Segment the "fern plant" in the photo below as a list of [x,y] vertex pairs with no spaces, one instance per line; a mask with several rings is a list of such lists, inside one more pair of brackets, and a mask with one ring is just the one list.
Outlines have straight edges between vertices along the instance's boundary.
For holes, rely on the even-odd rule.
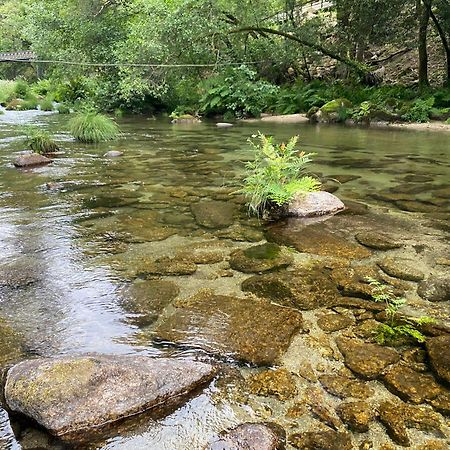
[[244,187],[238,191],[247,197],[250,212],[259,215],[269,207],[276,205],[280,207],[288,203],[299,192],[305,193],[319,190],[321,182],[310,176],[304,175],[307,165],[311,162],[313,154],[295,151],[295,147],[299,136],[292,137],[287,144],[275,144],[272,138],[259,133],[252,138],[259,138],[259,144],[249,139],[255,156],[253,161],[246,163],[247,176],[244,180]]
[[426,338],[417,328],[422,325],[434,322],[434,319],[424,316],[418,318],[398,316],[398,312],[401,307],[406,304],[406,299],[402,297],[397,297],[388,286],[370,277],[365,278],[373,289],[372,294],[373,301],[385,303],[386,323],[380,324],[375,333],[375,339],[380,344],[393,343],[401,337],[408,337],[413,339],[420,343],[424,342]]

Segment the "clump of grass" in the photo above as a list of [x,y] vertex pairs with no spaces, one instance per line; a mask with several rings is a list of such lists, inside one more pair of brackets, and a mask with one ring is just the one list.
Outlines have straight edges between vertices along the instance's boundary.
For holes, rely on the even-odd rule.
[[33,152],[45,155],[59,150],[59,147],[53,139],[49,132],[45,131],[38,127],[30,127],[26,129],[27,136],[25,142],[26,144]]
[[260,133],[252,137],[259,137],[259,144],[249,140],[253,148],[255,156],[254,160],[246,164],[247,175],[242,189],[238,191],[247,197],[250,212],[259,215],[272,206],[280,207],[290,202],[297,193],[306,193],[320,190],[320,182],[314,178],[305,174],[306,167],[311,161],[312,153],[298,152],[295,148],[299,136],[292,137],[287,144],[275,144],[272,138]]
[[416,318],[412,317],[399,316],[399,310],[406,302],[405,298],[395,296],[391,289],[386,285],[381,283],[377,280],[370,277],[365,278],[373,289],[372,294],[373,301],[385,303],[386,323],[382,323],[375,332],[375,339],[380,344],[385,344],[394,343],[402,337],[406,337],[411,338],[420,343],[424,342],[426,338],[417,327],[422,325],[436,322],[432,318],[425,316]]
[[19,110],[30,110],[37,109],[38,105],[38,100],[35,96],[28,94],[20,106]]
[[94,111],[79,112],[69,123],[70,131],[74,138],[82,142],[89,143],[97,143],[116,139],[120,132],[119,128],[115,122],[110,118]]
[[43,99],[39,103],[41,111],[53,111],[53,101],[51,98],[47,97]]
[[24,98],[28,95],[29,91],[29,86],[26,81],[20,79],[16,81],[15,88],[15,94],[16,94],[18,98]]
[[67,104],[63,103],[62,103],[58,105],[57,110],[59,114],[70,114],[71,111],[69,106]]
[[0,104],[5,105],[12,100],[15,96],[15,91],[16,83],[15,81],[5,80],[0,80]]

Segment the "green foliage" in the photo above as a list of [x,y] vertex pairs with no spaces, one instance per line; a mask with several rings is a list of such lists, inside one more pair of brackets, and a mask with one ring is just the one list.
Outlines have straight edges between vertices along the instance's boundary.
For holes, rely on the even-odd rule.
[[69,125],[70,130],[75,139],[87,143],[97,143],[116,139],[120,132],[119,128],[115,122],[110,118],[104,115],[91,110],[77,113],[75,117],[70,120]]
[[445,123],[450,125],[450,119],[449,117],[446,121],[447,122]]
[[408,109],[403,115],[402,118],[410,122],[428,122],[436,99],[432,96],[426,99],[416,99]]
[[64,103],[62,103],[57,106],[57,110],[59,114],[70,114],[71,111],[70,106]]
[[36,97],[32,95],[28,94],[26,98],[24,100],[20,105],[21,106],[17,109],[24,110],[30,110],[37,109],[39,103],[37,97]]
[[40,109],[43,111],[53,111],[54,108],[53,103],[53,99],[49,97],[46,97],[39,102]]
[[298,152],[295,148],[298,138],[297,136],[292,137],[287,144],[275,144],[272,138],[260,133],[252,137],[260,139],[258,144],[249,139],[254,155],[254,160],[246,164],[247,175],[244,181],[244,187],[239,191],[247,197],[250,212],[259,215],[267,208],[274,205],[282,206],[289,202],[297,193],[302,192],[306,193],[319,190],[321,182],[310,176],[304,175],[307,166],[311,161],[312,153]]
[[15,97],[16,83],[15,81],[4,80],[0,80],[0,103],[1,105],[5,105],[9,102]]
[[15,89],[15,93],[18,98],[25,98],[29,92],[29,86],[27,82],[23,80],[20,79],[16,81]]
[[352,113],[352,117],[356,122],[360,122],[369,119],[373,108],[373,104],[369,101],[363,101],[358,107],[354,109]]
[[28,127],[26,130],[27,135],[25,143],[32,151],[41,154],[46,154],[60,150],[55,141],[51,137],[50,133],[38,127]]
[[228,69],[225,73],[218,75],[207,80],[204,85],[205,93],[200,100],[200,108],[206,115],[217,114],[223,114],[227,112],[232,112],[235,117],[240,117],[251,116],[258,117],[265,110],[269,108],[271,101],[278,90],[277,87],[265,81],[256,79],[256,72],[244,65]]
[[395,296],[391,288],[375,279],[368,277],[366,279],[373,289],[372,294],[373,301],[385,303],[386,323],[381,324],[376,331],[376,341],[380,344],[384,344],[395,343],[399,338],[404,337],[411,338],[420,343],[425,341],[425,336],[419,331],[418,327],[425,324],[434,322],[434,319],[425,316],[417,318],[411,317],[399,317],[399,309],[406,304],[406,298]]

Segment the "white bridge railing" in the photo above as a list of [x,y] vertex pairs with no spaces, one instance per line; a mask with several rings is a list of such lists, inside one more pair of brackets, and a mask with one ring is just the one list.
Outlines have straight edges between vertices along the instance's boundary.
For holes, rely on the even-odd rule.
[[36,54],[34,52],[30,51],[17,51],[19,52],[14,52],[0,53],[0,62],[17,61],[30,61],[35,59],[36,58]]

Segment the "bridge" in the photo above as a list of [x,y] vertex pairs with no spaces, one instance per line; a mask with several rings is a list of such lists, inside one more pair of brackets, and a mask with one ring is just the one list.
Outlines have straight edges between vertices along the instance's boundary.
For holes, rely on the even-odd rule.
[[18,51],[16,52],[0,53],[0,62],[20,61],[27,62],[33,61],[33,60],[37,58],[35,53],[31,51]]

